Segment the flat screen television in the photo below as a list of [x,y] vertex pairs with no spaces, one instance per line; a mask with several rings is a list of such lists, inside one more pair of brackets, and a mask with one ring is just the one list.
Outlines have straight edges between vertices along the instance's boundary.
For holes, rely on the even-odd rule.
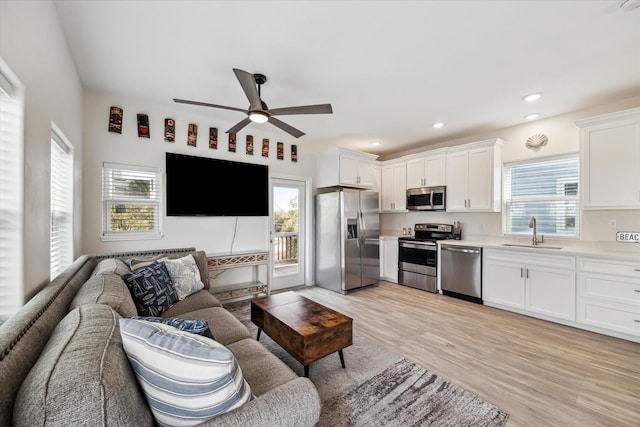
[[166,153],[166,216],[269,216],[269,197],[268,166],[171,153]]

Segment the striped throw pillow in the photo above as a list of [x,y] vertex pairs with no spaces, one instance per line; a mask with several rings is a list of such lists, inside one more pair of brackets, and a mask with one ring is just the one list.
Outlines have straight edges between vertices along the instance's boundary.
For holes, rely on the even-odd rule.
[[143,390],[157,423],[164,426],[190,426],[198,424],[239,407],[253,398],[250,387],[243,377],[241,369],[232,353],[221,344],[211,339],[180,330],[168,325],[130,318],[120,319],[120,329],[124,350]]

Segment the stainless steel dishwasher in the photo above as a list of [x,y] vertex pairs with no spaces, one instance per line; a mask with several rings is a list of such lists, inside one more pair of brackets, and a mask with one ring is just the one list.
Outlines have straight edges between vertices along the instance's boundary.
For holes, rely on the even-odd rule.
[[441,280],[441,287],[443,294],[482,304],[482,249],[478,247],[473,247],[441,244],[440,274]]

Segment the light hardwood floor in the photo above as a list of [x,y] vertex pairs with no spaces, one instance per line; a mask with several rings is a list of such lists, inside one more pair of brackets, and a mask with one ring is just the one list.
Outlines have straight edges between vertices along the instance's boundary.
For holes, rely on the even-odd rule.
[[382,281],[379,286],[359,290],[345,296],[316,286],[295,289],[300,294],[354,318],[354,332],[366,336],[386,348],[493,403],[510,414],[507,426],[640,426],[640,344],[602,335],[440,295],[430,293]]

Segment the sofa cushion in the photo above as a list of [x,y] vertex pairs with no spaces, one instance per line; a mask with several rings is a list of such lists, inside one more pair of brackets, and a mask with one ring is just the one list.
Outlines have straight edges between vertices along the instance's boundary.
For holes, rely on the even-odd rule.
[[207,321],[202,319],[189,319],[173,318],[151,317],[133,317],[136,319],[152,322],[165,324],[177,328],[178,330],[197,334],[208,338],[215,339],[210,330]]
[[298,377],[296,373],[255,339],[247,338],[227,345],[227,348],[233,353],[240,364],[247,382],[251,384],[252,390],[255,396],[259,396],[287,382],[294,380]]
[[79,290],[70,305],[69,311],[85,304],[105,304],[111,307],[123,317],[129,317],[137,315],[137,310],[132,298],[129,290],[121,277],[115,274],[102,273],[95,276],[86,281]]
[[164,264],[153,262],[152,264],[132,272],[124,276],[126,284],[129,289],[139,315],[144,316],[158,316],[174,303],[178,300],[169,275]]
[[187,256],[175,259],[168,259],[164,261],[165,266],[171,278],[171,279],[179,301],[199,290],[203,289],[204,285],[200,278],[200,273],[196,264],[195,260],[191,254],[187,255]]
[[235,317],[227,310],[221,307],[211,307],[181,314],[181,317],[188,319],[202,319],[206,320],[212,333],[216,338],[217,341],[226,346],[231,343],[251,337],[247,328]]
[[126,274],[131,272],[131,269],[122,261],[118,259],[114,258],[108,258],[100,261],[92,273],[92,277],[97,275],[104,274],[115,274],[123,278]]
[[181,331],[171,326],[134,319],[120,319],[120,330],[124,347],[134,371],[146,395],[150,407],[158,423],[162,425],[195,425],[237,408],[252,399],[251,388],[243,378],[241,369],[232,353],[222,345],[213,340],[197,335]]
[[144,426],[153,426],[153,417],[148,408],[145,398],[138,385],[122,346],[118,323],[120,316],[108,306],[100,304],[86,304],[72,311],[59,323],[39,358],[24,381],[19,391],[14,408],[14,425],[20,426],[53,425],[61,426],[82,425],[105,425],[112,424]]
[[177,301],[162,313],[161,317],[183,317],[182,314],[210,307],[222,307],[221,303],[207,290],[200,290],[191,295],[183,300]]

